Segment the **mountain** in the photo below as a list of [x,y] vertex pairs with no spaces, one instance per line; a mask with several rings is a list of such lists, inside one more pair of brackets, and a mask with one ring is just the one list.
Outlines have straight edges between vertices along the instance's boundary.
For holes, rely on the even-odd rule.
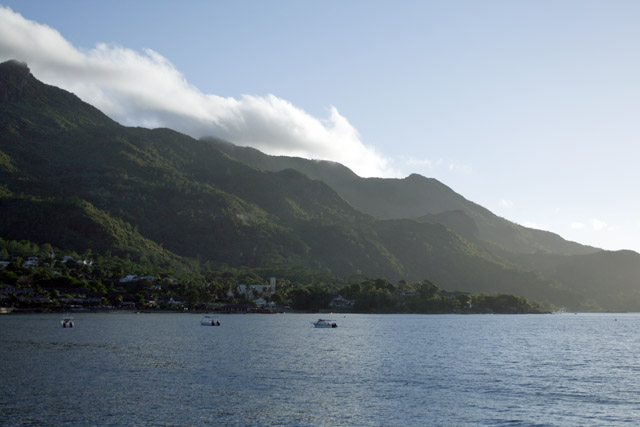
[[[137,258],[151,255],[160,265],[177,260],[177,256],[165,250],[157,243],[143,237],[129,224],[114,218],[96,208],[89,203],[80,199],[36,200],[28,198],[18,198],[6,197],[0,199],[0,211],[3,217],[2,226],[2,236],[5,240],[54,242],[60,247],[86,250],[91,249],[97,253],[110,253],[121,256],[132,255]],[[86,242],[90,236],[91,242]]]
[[[416,219],[422,222],[435,222],[450,225],[452,229],[465,237],[479,239],[487,247],[496,245],[510,252],[529,253],[540,251],[558,254],[585,254],[598,252],[599,249],[567,241],[553,233],[521,226],[499,217],[482,207],[470,201],[435,179],[413,174],[403,179],[373,178],[361,178],[344,166],[333,162],[312,160],[283,156],[270,156],[250,147],[241,147],[217,138],[202,138],[236,159],[266,171],[279,171],[290,168],[297,170],[313,179],[319,180],[328,184],[355,208],[380,219]],[[463,214],[466,218],[464,226],[460,223]],[[456,225],[462,225],[461,229],[456,229]]]
[[[598,260],[601,265],[623,265],[630,274],[613,278],[608,288],[579,282],[580,272],[568,278],[554,267],[564,244],[577,257],[576,268],[585,268],[586,256],[599,255],[594,249],[563,241],[559,236],[540,234],[513,226],[514,231],[503,239],[523,250],[510,250],[508,245],[489,239],[488,223],[492,220],[501,231],[510,228],[485,209],[468,201],[436,181],[414,175],[403,180],[361,179],[340,164],[276,157],[285,167],[269,170],[246,158],[238,158],[227,143],[197,140],[168,129],[149,129],[123,127],[72,94],[36,80],[26,65],[11,60],[0,65],[0,237],[14,240],[25,239],[79,252],[87,250],[164,260],[183,257],[234,266],[273,268],[302,268],[345,277],[354,275],[412,281],[430,279],[443,289],[477,292],[505,292],[575,309],[590,307],[609,308],[621,301],[628,289],[637,289],[638,254],[622,258],[616,253]],[[402,210],[385,216],[372,211],[376,200],[383,204],[408,199],[415,190],[412,214],[405,217]],[[540,269],[529,257],[532,249],[540,251],[541,247],[555,249]],[[364,192],[361,201],[372,205],[366,212],[347,196],[349,185],[354,193]],[[273,159],[257,151],[245,151],[259,160],[269,162]],[[379,206],[379,212],[391,211],[390,206]],[[333,188],[343,179],[343,191]],[[442,209],[430,205],[437,199]],[[396,200],[388,193],[397,191]]]
[[482,207],[466,199],[435,179],[425,178],[415,174],[403,179],[361,178],[342,165],[333,162],[312,160],[283,156],[269,156],[253,148],[237,146],[227,141],[211,137],[203,139],[219,149],[242,161],[265,170],[276,171],[292,168],[310,177],[327,183],[351,204],[361,210],[379,218],[409,219],[413,218],[422,223],[441,224],[475,245],[484,249],[506,264],[538,274],[555,283],[571,293],[590,295],[591,301],[586,308],[605,307],[609,310],[626,311],[638,310],[640,306],[640,271],[638,267],[639,255],[631,251],[605,251],[565,240],[553,233],[521,226],[499,217]]
[[597,301],[599,306],[609,311],[624,312],[635,312],[639,310],[640,304],[640,277],[638,264],[640,257],[637,252],[626,250],[619,251],[601,251],[596,253],[584,255],[558,256],[543,253],[531,254],[510,255],[513,261],[524,268],[536,271],[545,276],[564,284],[568,289],[589,295],[592,301]]

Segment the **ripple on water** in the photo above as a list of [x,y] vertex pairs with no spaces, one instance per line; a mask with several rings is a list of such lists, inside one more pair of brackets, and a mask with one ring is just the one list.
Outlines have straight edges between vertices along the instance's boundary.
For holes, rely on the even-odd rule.
[[59,328],[59,315],[0,316],[0,394],[0,424],[5,425],[311,425],[597,425],[630,424],[640,418],[640,387],[635,380],[640,364],[634,356],[640,352],[640,341],[635,334],[640,324],[640,315],[553,315],[507,316],[341,315],[337,329],[316,329],[310,326],[316,315],[252,315],[222,316],[220,329],[199,327],[200,315],[103,313],[74,315],[77,327],[72,330]]

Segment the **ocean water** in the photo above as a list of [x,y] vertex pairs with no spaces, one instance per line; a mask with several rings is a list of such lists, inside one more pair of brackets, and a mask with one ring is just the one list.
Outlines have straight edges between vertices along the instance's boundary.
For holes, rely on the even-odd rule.
[[368,315],[344,314],[328,316],[339,324],[337,329],[315,329],[311,324],[318,314],[220,315],[221,327],[200,326],[201,315],[192,314],[74,313],[76,328],[62,329],[60,314],[0,315],[0,425],[182,426],[189,425],[256,426],[534,426],[640,425],[640,314],[470,315]]

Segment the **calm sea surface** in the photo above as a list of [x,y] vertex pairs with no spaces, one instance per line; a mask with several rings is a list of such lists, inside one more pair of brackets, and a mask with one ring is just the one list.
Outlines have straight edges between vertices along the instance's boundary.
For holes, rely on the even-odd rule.
[[221,327],[200,326],[201,315],[189,314],[75,313],[75,329],[62,329],[58,314],[0,315],[0,425],[197,425],[366,426],[479,425],[502,426],[558,425],[640,425],[640,314],[480,315],[330,315],[340,326],[335,329],[314,329],[311,323],[318,315],[297,314],[220,316]]

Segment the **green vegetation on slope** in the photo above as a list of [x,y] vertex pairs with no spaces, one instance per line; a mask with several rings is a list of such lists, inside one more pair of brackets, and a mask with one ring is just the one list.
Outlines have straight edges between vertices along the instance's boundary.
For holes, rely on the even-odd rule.
[[475,230],[474,235],[481,243],[491,246],[499,246],[509,251],[520,253],[529,253],[533,251],[542,251],[559,254],[584,254],[596,252],[598,249],[563,240],[560,236],[549,232],[522,227],[497,216],[486,209],[466,199],[435,179],[413,174],[403,179],[369,178],[361,178],[344,166],[332,162],[311,160],[282,156],[268,156],[250,147],[240,147],[216,138],[205,138],[204,140],[237,159],[267,171],[278,171],[290,168],[296,169],[312,178],[325,182],[358,210],[381,219],[419,219],[428,222],[432,216],[446,216],[446,212],[453,213],[459,220],[459,214],[454,212],[462,212],[473,221]]
[[[511,293],[573,308],[593,307],[593,291],[566,285],[562,279],[541,275],[504,255],[504,247],[483,239],[480,224],[466,201],[441,184],[428,181],[441,197],[453,200],[451,210],[462,204],[462,213],[434,214],[419,221],[413,219],[381,220],[357,210],[329,185],[290,168],[266,172],[223,153],[211,141],[199,141],[167,129],[150,130],[120,126],[70,93],[39,83],[22,65],[0,63],[0,204],[3,216],[0,237],[51,244],[64,250],[88,251],[167,263],[187,258],[232,268],[310,270],[335,277],[379,277],[394,281],[431,279],[447,289]],[[413,176],[401,181],[367,180],[368,195],[407,182],[420,188],[426,184],[422,177]],[[336,177],[350,176],[341,165],[331,164]],[[316,171],[331,175],[323,162],[310,163]],[[400,206],[410,193],[402,186],[401,198],[392,202]],[[435,223],[440,215],[446,227]],[[416,197],[424,202],[424,194],[418,192]]]
[[[135,262],[128,258],[98,255],[89,251],[81,255],[65,253],[49,244],[40,245],[27,241],[8,241],[0,238],[0,258],[3,262],[0,272],[0,305],[31,310],[66,310],[73,308],[111,309],[115,308],[193,310],[244,310],[276,311],[290,308],[311,311],[325,310],[350,311],[369,313],[394,312],[423,313],[540,313],[540,306],[522,297],[503,294],[486,295],[444,291],[428,280],[412,283],[402,281],[395,285],[384,279],[351,278],[347,280],[303,270],[260,271],[173,261],[162,266],[144,257]],[[275,272],[278,276],[276,289],[265,285]],[[259,291],[250,294],[241,292],[251,286]],[[261,301],[267,308],[259,308],[256,301]]]

